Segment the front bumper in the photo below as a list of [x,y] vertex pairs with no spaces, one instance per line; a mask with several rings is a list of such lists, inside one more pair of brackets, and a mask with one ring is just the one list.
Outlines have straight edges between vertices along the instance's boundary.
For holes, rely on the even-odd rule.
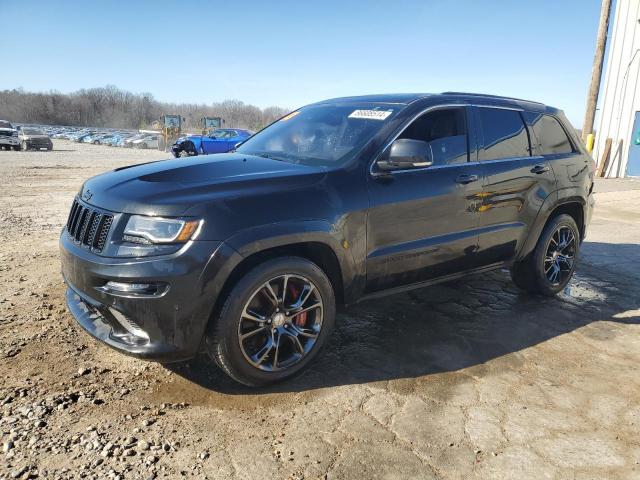
[[19,143],[18,139],[14,137],[0,137],[0,145],[4,145],[17,146]]
[[[67,306],[81,327],[96,339],[121,352],[143,359],[164,362],[180,361],[193,357],[198,351],[217,297],[226,279],[228,260],[239,255],[232,249],[221,242],[195,241],[175,254],[143,258],[114,258],[98,256],[77,244],[63,230],[60,241],[62,273],[68,288],[66,296]],[[138,296],[109,291],[104,288],[108,281],[159,284],[168,287],[159,294]]]

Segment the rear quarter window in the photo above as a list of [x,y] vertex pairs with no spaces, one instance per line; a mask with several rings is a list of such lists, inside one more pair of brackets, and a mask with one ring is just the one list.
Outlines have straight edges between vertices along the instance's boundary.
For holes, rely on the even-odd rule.
[[549,115],[530,112],[526,112],[525,115],[536,139],[538,146],[539,153],[543,155],[565,154],[574,152],[573,147],[564,129],[557,119]]
[[483,140],[483,148],[480,152],[479,156],[480,160],[493,160],[507,158],[511,158],[526,157],[530,156],[529,149],[529,141],[528,134],[521,116],[519,112],[514,110],[502,109],[487,107],[478,107],[478,115],[481,125]]

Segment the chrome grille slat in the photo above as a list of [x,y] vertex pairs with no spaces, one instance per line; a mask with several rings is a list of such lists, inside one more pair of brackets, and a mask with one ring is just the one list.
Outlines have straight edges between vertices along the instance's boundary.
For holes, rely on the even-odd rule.
[[80,216],[76,229],[74,233],[74,237],[77,242],[80,242],[83,233],[86,226],[87,221],[89,214],[89,209],[84,208]]
[[76,198],[73,203],[69,215],[66,226],[67,233],[75,242],[87,247],[94,251],[99,253],[104,249],[113,220],[113,216],[83,204]]
[[94,247],[94,244],[97,230],[102,218],[102,214],[98,213],[99,212],[94,212],[92,221],[88,233],[85,243],[92,248]]

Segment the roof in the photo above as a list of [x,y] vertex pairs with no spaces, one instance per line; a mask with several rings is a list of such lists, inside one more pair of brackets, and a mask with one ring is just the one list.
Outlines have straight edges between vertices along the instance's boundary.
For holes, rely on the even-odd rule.
[[472,102],[480,100],[496,104],[511,105],[516,105],[524,108],[538,110],[543,110],[548,109],[543,103],[510,97],[479,93],[457,92],[448,91],[440,93],[404,93],[367,95],[336,98],[326,100],[319,102],[319,104],[330,103],[381,103],[407,105],[418,100],[428,99],[436,99],[440,98],[449,100],[454,99],[462,100]]
[[358,96],[344,97],[329,99],[318,102],[319,104],[326,103],[349,103],[354,102],[369,103],[378,103],[401,104],[406,105],[420,99],[431,96],[434,94],[422,93],[398,93],[394,94],[378,94]]

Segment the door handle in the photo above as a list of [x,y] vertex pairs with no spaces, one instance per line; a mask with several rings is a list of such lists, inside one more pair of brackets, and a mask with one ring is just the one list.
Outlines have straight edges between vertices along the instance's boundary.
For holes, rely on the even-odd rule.
[[468,184],[479,180],[479,179],[478,175],[472,174],[462,174],[457,177],[455,181],[460,184]]
[[531,173],[537,174],[541,174],[549,171],[549,167],[545,165],[536,165],[531,169]]

